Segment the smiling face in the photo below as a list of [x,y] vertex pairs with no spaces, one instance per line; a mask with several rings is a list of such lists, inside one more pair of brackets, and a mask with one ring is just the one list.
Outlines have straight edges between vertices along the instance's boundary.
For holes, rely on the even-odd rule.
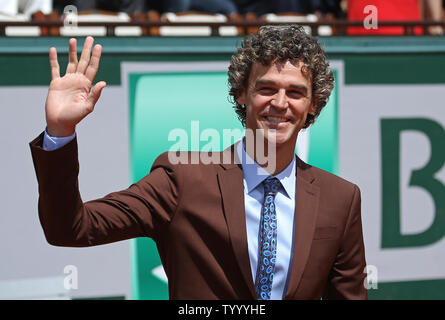
[[[238,103],[246,106],[246,128],[254,130],[257,129],[264,129],[266,140],[274,134],[276,142],[276,147],[294,150],[298,133],[304,125],[308,113],[315,113],[314,104],[312,97],[312,88],[311,79],[303,74],[301,69],[304,63],[300,62],[292,62],[288,60],[284,62],[276,62],[266,66],[256,62],[252,66],[251,72],[249,76],[247,87],[237,100]],[[275,132],[268,129],[275,129]]]

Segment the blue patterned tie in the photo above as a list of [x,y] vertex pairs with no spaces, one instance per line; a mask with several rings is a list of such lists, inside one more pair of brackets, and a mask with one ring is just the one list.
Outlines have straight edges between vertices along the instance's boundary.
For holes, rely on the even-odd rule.
[[257,270],[255,282],[255,288],[258,300],[269,300],[271,296],[272,285],[276,260],[277,242],[277,217],[275,209],[274,199],[280,184],[280,182],[277,178],[269,177],[263,181],[264,189],[264,201],[262,209],[259,232],[259,250]]

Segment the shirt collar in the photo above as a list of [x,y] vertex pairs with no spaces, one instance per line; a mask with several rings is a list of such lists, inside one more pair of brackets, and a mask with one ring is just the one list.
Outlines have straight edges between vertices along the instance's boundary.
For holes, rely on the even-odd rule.
[[[244,139],[241,139],[237,145],[237,153],[242,165],[245,184],[248,193],[255,189],[260,183],[270,175],[267,171],[258,164],[247,154],[245,150]],[[291,161],[287,167],[275,176],[281,183],[285,191],[285,195],[291,199],[295,199],[296,167],[296,156],[294,155]]]

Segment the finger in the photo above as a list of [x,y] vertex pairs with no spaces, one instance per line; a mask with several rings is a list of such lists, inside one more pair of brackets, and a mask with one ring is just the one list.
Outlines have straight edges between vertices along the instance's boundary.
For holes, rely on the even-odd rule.
[[71,38],[69,41],[69,61],[66,69],[66,73],[72,73],[76,72],[77,67],[78,63],[77,54],[77,41],[75,38]]
[[94,40],[92,36],[88,36],[85,40],[81,55],[81,57],[77,66],[76,72],[85,73],[86,70],[89,64],[91,51]]
[[94,86],[93,87],[89,95],[88,99],[91,103],[94,109],[94,106],[99,98],[103,89],[106,85],[106,82],[104,81],[100,81]]
[[94,46],[93,52],[91,57],[90,62],[85,73],[86,76],[92,83],[97,73],[99,66],[100,58],[101,56],[102,46],[98,44]]
[[60,77],[60,70],[57,57],[57,52],[56,48],[52,47],[51,47],[49,51],[49,58],[51,73],[52,80],[54,80]]

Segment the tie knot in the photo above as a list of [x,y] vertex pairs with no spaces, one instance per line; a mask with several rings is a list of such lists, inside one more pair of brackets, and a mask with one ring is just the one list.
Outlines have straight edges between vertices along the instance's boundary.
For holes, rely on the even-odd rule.
[[277,178],[273,177],[267,177],[263,182],[264,188],[264,192],[265,196],[270,195],[275,196],[278,190],[280,182]]

